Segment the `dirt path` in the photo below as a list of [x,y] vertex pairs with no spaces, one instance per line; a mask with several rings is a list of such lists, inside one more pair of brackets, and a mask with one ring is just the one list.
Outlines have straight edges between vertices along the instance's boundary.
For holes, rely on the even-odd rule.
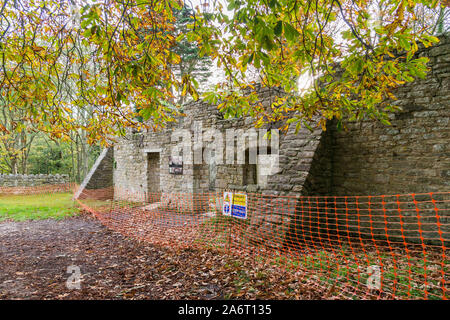
[[[319,294],[304,290],[288,280],[282,288],[268,285],[268,283],[280,283],[280,279],[274,279],[260,272],[251,272],[232,263],[226,257],[207,251],[185,250],[177,252],[128,239],[117,233],[111,232],[93,218],[84,216],[58,220],[42,220],[22,222],[0,222],[0,299],[184,299],[263,298],[276,298],[288,288],[292,293],[289,298],[320,298]],[[65,283],[71,274],[66,272],[69,266],[79,266],[81,273],[81,289],[68,289]]]

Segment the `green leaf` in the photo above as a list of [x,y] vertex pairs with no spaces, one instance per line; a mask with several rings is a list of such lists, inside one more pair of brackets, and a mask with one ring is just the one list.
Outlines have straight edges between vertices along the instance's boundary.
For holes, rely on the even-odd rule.
[[271,51],[274,47],[274,43],[271,37],[267,35],[266,34],[263,38],[263,48],[269,51]]
[[274,28],[274,33],[276,36],[280,36],[282,34],[283,28],[283,23],[282,21],[278,21]]
[[270,62],[270,58],[267,54],[263,52],[259,52],[259,57],[260,55],[261,60],[263,60],[263,61],[267,66]]
[[288,23],[284,22],[284,32],[287,40],[292,41],[296,39],[300,34],[293,26]]
[[247,56],[245,60],[244,58],[243,64],[244,68],[247,64],[250,64],[253,60],[254,56],[254,52],[252,52],[248,57]]

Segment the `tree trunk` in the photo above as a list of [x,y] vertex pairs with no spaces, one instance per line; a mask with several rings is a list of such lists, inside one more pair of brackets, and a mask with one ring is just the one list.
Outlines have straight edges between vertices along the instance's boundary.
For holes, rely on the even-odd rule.
[[18,173],[17,166],[17,157],[15,156],[11,156],[10,160],[11,172],[12,174],[16,174]]

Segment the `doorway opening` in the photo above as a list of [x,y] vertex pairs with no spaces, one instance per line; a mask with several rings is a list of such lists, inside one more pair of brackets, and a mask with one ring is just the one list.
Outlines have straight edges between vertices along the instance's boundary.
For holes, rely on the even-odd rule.
[[161,197],[160,190],[160,152],[148,152],[147,155],[147,202],[152,203],[159,202]]

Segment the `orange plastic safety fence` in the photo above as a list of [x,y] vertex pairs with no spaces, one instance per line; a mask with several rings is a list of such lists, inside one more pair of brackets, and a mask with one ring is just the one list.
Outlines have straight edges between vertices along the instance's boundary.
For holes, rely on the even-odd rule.
[[[157,245],[181,248],[185,247],[214,248],[238,256],[243,255],[252,257],[256,263],[266,263],[299,276],[300,282],[313,280],[320,289],[327,288],[331,296],[345,298],[411,299],[448,299],[450,268],[448,257],[450,238],[450,192],[436,192],[417,194],[371,196],[345,196],[333,197],[303,196],[299,197],[246,194],[246,219],[223,214],[224,193],[164,193],[142,194],[112,189],[98,190],[86,190],[78,202],[108,227],[125,235]],[[104,200],[107,194],[114,195],[114,200]]]

